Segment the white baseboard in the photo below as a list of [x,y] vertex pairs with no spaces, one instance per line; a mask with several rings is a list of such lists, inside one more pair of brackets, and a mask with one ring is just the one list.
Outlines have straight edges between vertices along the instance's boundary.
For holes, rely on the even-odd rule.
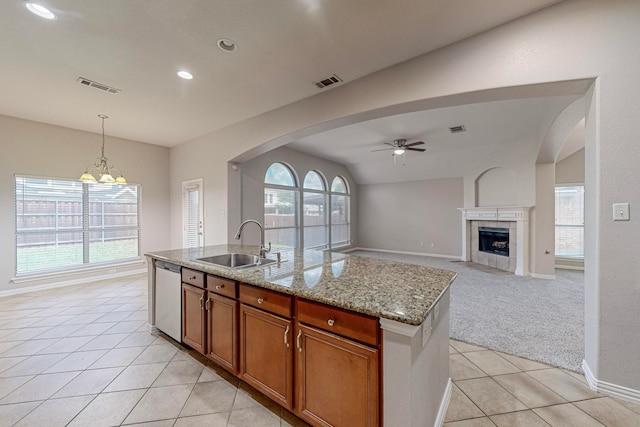
[[352,252],[358,250],[368,251],[375,252],[389,253],[409,255],[423,256],[428,257],[433,257],[451,259],[461,260],[461,256],[452,255],[448,255],[428,253],[418,252],[401,251],[384,249],[380,249],[361,247],[357,247],[355,248],[351,248],[348,250],[344,251],[345,253]]
[[555,280],[556,279],[556,275],[551,275],[532,273],[530,271],[529,276],[536,278],[547,279],[551,280]]
[[442,427],[444,423],[446,414],[448,409],[452,392],[452,381],[449,377],[446,389],[441,402],[435,423],[433,427]]
[[585,372],[585,377],[589,386],[592,390],[638,404],[640,404],[640,390],[637,390],[614,384],[599,380],[594,376],[585,359],[582,364],[583,371]]
[[146,265],[144,267],[131,270],[125,270],[113,273],[106,272],[86,277],[88,276],[54,282],[40,285],[30,286],[0,291],[0,298],[10,296],[28,293],[38,291],[63,287],[93,282],[101,280],[144,274],[148,272]]
[[555,267],[556,269],[573,270],[584,271],[584,267],[582,266],[575,266],[560,264],[556,264]]

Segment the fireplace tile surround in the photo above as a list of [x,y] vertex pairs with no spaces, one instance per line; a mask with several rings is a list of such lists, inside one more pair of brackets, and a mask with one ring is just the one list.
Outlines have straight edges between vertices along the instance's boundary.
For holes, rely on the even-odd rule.
[[[529,236],[529,213],[530,207],[481,207],[479,208],[459,208],[462,214],[462,245],[463,249],[462,260],[484,265],[511,272],[517,275],[525,276],[529,274],[528,240]],[[509,228],[509,257],[478,251],[479,246],[478,227],[486,227]]]

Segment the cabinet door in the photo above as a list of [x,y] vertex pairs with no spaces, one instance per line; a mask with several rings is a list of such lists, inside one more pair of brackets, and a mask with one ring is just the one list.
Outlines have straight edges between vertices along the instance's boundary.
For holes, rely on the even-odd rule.
[[218,295],[212,292],[208,292],[208,298],[206,303],[207,313],[207,357],[216,362],[220,365],[234,374],[238,374],[237,357],[238,348],[237,337],[238,328],[237,327],[237,314],[238,301]]
[[205,354],[205,349],[206,316],[205,309],[205,290],[183,283],[182,286],[182,341],[200,353]]
[[378,354],[377,350],[343,338],[299,324],[296,329],[296,414],[313,425],[326,426],[378,426],[379,413]]
[[240,308],[240,340],[240,377],[245,381],[287,409],[292,409],[292,348],[291,344],[292,330],[292,325],[291,321],[251,307],[241,303]]

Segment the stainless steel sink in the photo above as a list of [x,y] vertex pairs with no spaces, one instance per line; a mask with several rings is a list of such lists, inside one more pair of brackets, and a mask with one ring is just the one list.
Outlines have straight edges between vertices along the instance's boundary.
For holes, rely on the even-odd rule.
[[270,264],[275,262],[276,260],[265,258],[261,258],[257,255],[238,253],[228,253],[220,255],[200,258],[195,259],[198,261],[217,265],[219,266],[237,269],[243,269]]

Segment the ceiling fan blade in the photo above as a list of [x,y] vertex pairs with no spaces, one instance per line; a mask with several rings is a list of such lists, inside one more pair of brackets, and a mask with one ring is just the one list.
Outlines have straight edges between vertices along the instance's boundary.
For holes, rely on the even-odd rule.
[[406,147],[407,146],[403,147],[407,150],[414,151],[416,151],[423,152],[427,150],[423,148],[418,148]]
[[422,141],[419,141],[411,143],[407,144],[404,144],[404,148],[409,147],[417,145],[421,145],[426,144]]
[[396,148],[394,147],[390,148],[385,148],[381,149],[373,150],[370,152],[375,152],[382,151],[393,150]]

